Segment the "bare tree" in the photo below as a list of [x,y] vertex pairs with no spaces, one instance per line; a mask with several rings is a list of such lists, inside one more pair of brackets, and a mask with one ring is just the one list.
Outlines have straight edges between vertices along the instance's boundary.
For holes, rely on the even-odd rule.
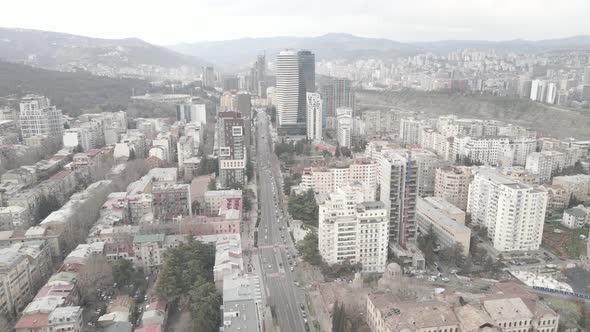
[[87,261],[78,277],[78,285],[81,297],[83,303],[90,303],[96,301],[98,298],[98,290],[112,284],[113,280],[112,268],[104,256],[100,255],[92,255]]

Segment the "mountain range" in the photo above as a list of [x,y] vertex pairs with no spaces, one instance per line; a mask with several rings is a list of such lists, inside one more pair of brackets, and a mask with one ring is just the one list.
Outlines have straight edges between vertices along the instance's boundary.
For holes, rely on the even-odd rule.
[[44,68],[63,70],[94,68],[101,66],[110,68],[121,67],[137,67],[141,65],[151,65],[171,68],[183,66],[200,66],[207,62],[197,57],[181,54],[167,48],[151,44],[137,38],[115,39],[100,39],[63,33],[24,29],[0,28],[0,58],[6,61],[22,63]]
[[248,69],[258,55],[265,53],[269,62],[273,61],[277,53],[286,48],[312,50],[316,55],[316,60],[334,60],[339,59],[350,61],[366,58],[384,59],[384,60],[426,52],[445,54],[454,50],[467,48],[478,49],[499,49],[509,51],[536,53],[544,51],[578,49],[590,50],[590,35],[585,35],[559,39],[551,39],[535,41],[521,40],[499,41],[483,41],[455,40],[424,42],[399,42],[382,38],[366,38],[343,33],[332,33],[314,37],[294,37],[290,36],[259,38],[245,38],[221,41],[211,41],[170,45],[165,47],[151,44],[137,38],[115,39],[102,39],[55,32],[9,28],[0,28],[0,60],[25,64],[43,68],[69,71],[80,69],[98,72],[103,68],[120,68],[124,67],[137,68],[146,65],[174,68],[186,66],[196,69],[204,64],[213,64],[223,72],[234,72]]
[[539,52],[555,50],[578,49],[590,50],[590,35],[585,35],[559,39],[552,39],[536,41],[519,40],[503,41],[482,41],[456,40],[404,43],[381,38],[369,38],[340,33],[332,33],[316,37],[294,37],[244,38],[231,40],[190,43],[184,43],[168,46],[170,48],[181,53],[200,56],[227,70],[234,70],[243,69],[253,62],[257,54],[266,53],[268,59],[274,59],[277,53],[286,48],[313,50],[316,55],[316,60],[324,59],[331,60],[337,59],[352,60],[364,58],[391,59],[401,56],[406,56],[424,52],[443,54],[459,49],[469,48],[476,49],[500,49],[508,51],[527,52]]

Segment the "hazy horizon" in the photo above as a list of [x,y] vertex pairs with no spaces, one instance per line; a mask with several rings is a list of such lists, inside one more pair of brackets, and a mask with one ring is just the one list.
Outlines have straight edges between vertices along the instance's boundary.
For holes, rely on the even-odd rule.
[[382,38],[403,42],[425,42],[447,40],[477,40],[502,41],[518,39],[535,40],[562,38],[590,33],[590,23],[587,19],[587,14],[590,10],[590,2],[578,0],[556,2],[546,0],[500,1],[478,0],[469,2],[454,0],[425,0],[408,3],[400,1],[375,1],[368,3],[358,0],[342,2],[335,0],[316,2],[307,0],[290,3],[271,0],[255,0],[245,3],[233,0],[192,2],[188,0],[173,0],[166,2],[164,6],[145,6],[145,2],[135,1],[118,2],[107,0],[91,5],[63,0],[44,2],[25,0],[5,4],[0,14],[0,22],[6,27],[52,31],[99,38],[115,39],[136,37],[158,45],[251,38],[287,36],[302,37],[320,36],[329,33],[345,33],[363,37]]

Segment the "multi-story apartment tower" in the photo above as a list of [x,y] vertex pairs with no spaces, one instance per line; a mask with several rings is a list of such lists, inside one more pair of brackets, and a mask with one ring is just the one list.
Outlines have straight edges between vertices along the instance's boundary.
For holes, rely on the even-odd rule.
[[61,110],[57,109],[56,106],[52,106],[50,100],[44,96],[32,95],[28,95],[21,99],[20,106],[19,122],[23,138],[26,138],[38,135],[44,135],[50,137],[62,137],[64,129],[63,124],[63,118]]
[[366,202],[361,186],[347,185],[332,193],[319,205],[319,249],[322,256],[330,265],[347,261],[353,264],[360,263],[365,272],[384,272],[387,258],[388,232],[388,225],[387,212],[382,202]]
[[488,236],[492,241],[494,248],[500,251],[517,251],[538,250],[541,243],[547,202],[547,192],[529,185],[517,181],[492,169],[478,169],[470,186],[467,212],[471,214],[472,223],[487,227]]

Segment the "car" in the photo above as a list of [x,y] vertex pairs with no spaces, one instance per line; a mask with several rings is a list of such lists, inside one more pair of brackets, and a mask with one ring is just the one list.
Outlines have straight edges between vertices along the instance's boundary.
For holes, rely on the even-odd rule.
[[268,265],[268,268],[271,269],[272,269],[272,265]]
[[449,282],[449,278],[445,277],[443,277],[440,279],[444,282]]

